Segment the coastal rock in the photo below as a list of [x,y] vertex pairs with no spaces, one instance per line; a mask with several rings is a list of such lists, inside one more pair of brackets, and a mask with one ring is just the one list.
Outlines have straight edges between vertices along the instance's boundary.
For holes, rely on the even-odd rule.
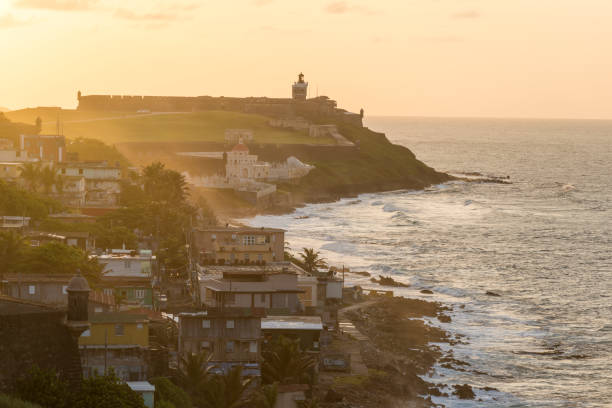
[[496,297],[500,297],[501,295],[495,292],[491,291],[486,291],[485,295]]
[[420,290],[420,293],[425,294],[433,294],[433,291],[432,291],[428,289],[424,289]]
[[399,282],[395,280],[391,277],[379,276],[378,280],[374,277],[370,279],[371,282],[376,283],[377,283],[382,286],[401,287],[410,287],[410,285]]
[[473,391],[471,386],[467,384],[462,384],[464,385],[454,385],[453,387],[455,390],[453,394],[457,396],[461,399],[474,399],[475,395]]

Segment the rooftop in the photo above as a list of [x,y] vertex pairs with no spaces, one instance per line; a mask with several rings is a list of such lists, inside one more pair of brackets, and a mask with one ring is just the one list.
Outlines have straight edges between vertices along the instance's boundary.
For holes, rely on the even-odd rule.
[[27,314],[32,314],[49,313],[60,312],[60,310],[43,304],[14,298],[0,294],[0,316],[20,315]]
[[137,314],[117,312],[108,312],[106,313],[96,313],[90,316],[90,322],[95,323],[141,323],[148,322],[148,316],[144,314]]
[[277,228],[259,227],[260,228],[247,226],[245,227],[222,227],[212,228],[198,229],[198,231],[203,232],[222,232],[243,233],[268,232],[286,232],[286,230]]
[[150,383],[146,381],[128,381],[127,384],[131,389],[132,391],[139,392],[154,392],[155,390],[155,386]]
[[269,316],[261,319],[261,329],[291,330],[322,330],[323,328],[322,321],[320,316]]

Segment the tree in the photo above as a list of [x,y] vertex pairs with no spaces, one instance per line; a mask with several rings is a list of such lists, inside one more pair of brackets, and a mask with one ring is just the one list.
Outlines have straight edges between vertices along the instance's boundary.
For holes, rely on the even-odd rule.
[[19,170],[20,172],[20,176],[24,181],[31,192],[36,192],[41,181],[41,167],[39,162],[27,162],[22,165]]
[[15,264],[15,272],[47,274],[51,273],[58,274],[73,274],[79,269],[83,275],[92,284],[97,282],[101,277],[103,265],[99,264],[97,258],[90,258],[87,253],[78,248],[70,246],[60,242],[49,242],[38,247],[25,247],[22,255]]
[[37,134],[41,132],[42,128],[42,119],[38,116],[35,121],[35,125],[36,131]]
[[100,408],[114,408],[118,407],[127,408],[145,408],[143,398],[137,393],[131,390],[129,386],[120,380],[112,372],[104,376],[96,376],[84,379],[81,385],[81,389],[76,394],[70,407],[79,408],[89,408],[93,407]]
[[189,354],[185,357],[181,357],[179,369],[177,373],[177,382],[189,395],[194,401],[201,390],[205,387],[209,380],[211,367],[209,364],[210,359],[205,352],[195,354]]
[[46,408],[66,408],[70,407],[69,399],[70,395],[70,391],[66,382],[60,379],[58,375],[53,371],[40,369],[38,366],[33,366],[24,377],[20,378],[15,382],[14,389],[15,395],[24,400],[38,404]]
[[263,353],[264,361],[262,367],[262,377],[264,382],[268,384],[276,383],[285,384],[297,384],[310,382],[311,373],[315,363],[314,359],[300,350],[299,339],[293,340],[280,335],[276,340],[273,341]]
[[191,401],[187,393],[168,379],[163,377],[149,378],[149,382],[155,386],[155,394],[156,408],[159,408],[158,404],[162,406],[162,403],[171,404],[172,407],[177,408],[191,408],[192,406]]
[[40,220],[46,218],[49,213],[60,211],[63,207],[59,202],[44,196],[31,192],[25,190],[17,186],[9,184],[0,179],[0,214],[4,215],[25,216],[30,217],[35,220]]
[[251,378],[244,378],[242,374],[242,366],[237,366],[230,369],[225,375],[217,375],[211,378],[206,386],[201,393],[201,397],[198,401],[203,408],[236,408],[243,405],[246,392],[253,379]]
[[0,279],[2,278],[3,274],[12,272],[17,262],[21,257],[25,247],[24,240],[22,236],[12,231],[5,232],[0,232]]
[[303,248],[303,252],[298,254],[302,259],[303,264],[306,271],[310,273],[317,273],[319,268],[325,268],[328,266],[324,258],[322,258],[319,251],[316,251],[312,248]]
[[184,203],[187,196],[187,184],[183,175],[173,170],[165,169],[165,165],[160,162],[156,162],[142,169],[142,178],[144,191],[151,200],[159,202],[179,204]]

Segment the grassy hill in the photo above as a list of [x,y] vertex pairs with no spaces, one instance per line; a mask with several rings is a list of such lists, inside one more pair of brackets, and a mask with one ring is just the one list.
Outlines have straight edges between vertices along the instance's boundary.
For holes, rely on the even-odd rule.
[[32,123],[40,116],[43,122],[42,133],[56,133],[56,119],[61,118],[64,134],[70,138],[82,137],[101,140],[110,144],[130,142],[187,142],[191,141],[214,142],[223,142],[225,128],[244,128],[253,130],[256,143],[269,144],[326,144],[333,143],[332,138],[312,138],[303,132],[274,128],[268,125],[268,118],[261,115],[222,111],[210,111],[187,113],[156,113],[146,114],[68,110],[62,110],[58,108],[35,108],[9,112],[5,115],[10,119],[17,122]]

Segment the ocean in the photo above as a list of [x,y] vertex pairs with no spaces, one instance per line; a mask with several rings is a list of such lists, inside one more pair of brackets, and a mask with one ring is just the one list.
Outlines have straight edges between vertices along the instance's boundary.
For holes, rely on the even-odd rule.
[[[463,344],[454,346],[455,357],[471,364],[465,372],[438,367],[428,380],[445,384],[472,384],[477,395],[474,401],[437,397],[432,400],[448,407],[612,407],[612,121],[403,118],[377,117],[365,120],[367,127],[385,133],[392,142],[409,147],[419,159],[436,169],[454,174],[481,174],[485,176],[508,177],[509,184],[451,182],[419,191],[405,190],[363,195],[330,203],[308,205],[284,216],[259,216],[245,221],[253,225],[287,228],[287,240],[294,252],[309,246],[321,251],[330,264],[389,275],[412,286],[395,292],[404,296],[437,300],[453,306],[452,323],[434,323],[462,337]],[[353,283],[369,286],[368,278],[352,278]],[[421,295],[420,289],[431,289],[435,295]],[[488,296],[489,290],[501,296]],[[488,386],[498,391],[483,391]]]

